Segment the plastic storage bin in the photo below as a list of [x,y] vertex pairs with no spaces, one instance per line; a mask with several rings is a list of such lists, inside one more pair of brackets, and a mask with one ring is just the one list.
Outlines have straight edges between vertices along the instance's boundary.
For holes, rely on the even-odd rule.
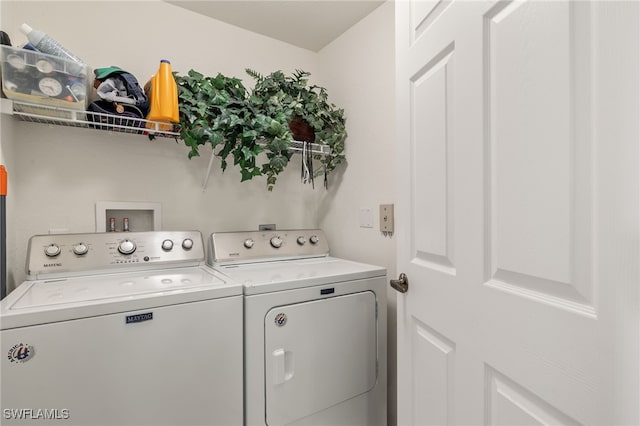
[[85,110],[91,93],[92,75],[90,68],[62,58],[29,50],[1,45],[1,55],[2,89],[7,98],[31,104],[75,110]]

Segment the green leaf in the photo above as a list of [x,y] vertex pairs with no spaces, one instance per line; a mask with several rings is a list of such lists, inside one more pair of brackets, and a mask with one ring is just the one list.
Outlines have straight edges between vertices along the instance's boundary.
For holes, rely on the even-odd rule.
[[280,155],[276,156],[270,160],[270,165],[275,168],[279,170],[281,170],[285,168],[288,162],[288,158],[284,156]]
[[288,150],[290,146],[290,142],[284,139],[280,138],[274,138],[272,142],[268,144],[268,147],[271,151],[276,152],[281,152],[286,151]]
[[254,176],[254,175],[251,170],[242,169],[241,172],[242,177],[241,182],[243,182],[247,180],[251,180]]
[[250,147],[245,146],[241,148],[242,155],[245,160],[247,160],[255,158],[256,154],[255,153]]
[[243,142],[251,145],[258,137],[258,133],[256,130],[250,129],[252,130],[246,130],[242,132],[241,137],[241,138]]
[[224,141],[224,137],[222,133],[223,132],[217,131],[210,134],[209,141],[212,147],[213,148],[214,148]]
[[288,127],[287,127],[278,121],[276,120],[271,120],[268,127],[268,133],[275,136],[276,135],[281,135],[285,132]]
[[263,105],[264,103],[264,101],[259,97],[255,95],[251,95],[249,98],[249,100],[252,104],[257,105]]
[[188,154],[188,158],[191,159],[191,158],[199,156],[199,153],[196,146],[193,146],[189,153]]
[[222,106],[226,105],[229,101],[228,97],[223,93],[219,92],[218,92],[214,94],[212,100],[211,98],[210,104],[218,106]]

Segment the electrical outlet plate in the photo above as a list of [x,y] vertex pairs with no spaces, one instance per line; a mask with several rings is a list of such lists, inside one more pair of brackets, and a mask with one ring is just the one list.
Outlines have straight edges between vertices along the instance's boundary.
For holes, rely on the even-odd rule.
[[380,231],[387,233],[394,233],[394,204],[384,204],[380,206]]

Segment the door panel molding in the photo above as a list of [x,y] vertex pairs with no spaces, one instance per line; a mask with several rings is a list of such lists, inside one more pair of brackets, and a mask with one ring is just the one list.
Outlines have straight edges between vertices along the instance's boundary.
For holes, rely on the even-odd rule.
[[594,295],[597,289],[592,259],[597,255],[597,242],[593,231],[595,222],[594,206],[593,153],[592,123],[595,119],[591,106],[592,89],[591,60],[593,53],[590,5],[570,2],[499,2],[484,15],[483,44],[485,111],[485,158],[486,260],[485,285],[595,318],[598,313]]
[[439,0],[431,1],[411,1],[411,21],[413,24],[411,38],[412,43],[416,41],[438,18],[439,16],[443,14],[453,0]]
[[[455,44],[451,43],[429,60],[426,65],[410,78],[411,161],[411,181],[412,201],[411,216],[412,228],[421,230],[412,234],[412,250],[414,261],[426,267],[444,271],[451,275],[455,275],[454,248],[454,198],[452,143],[452,85],[454,69]],[[431,113],[427,116],[416,112],[426,110]]]
[[543,424],[579,425],[579,422],[563,413],[533,393],[490,366],[485,364],[485,425],[513,424],[515,418],[517,424]]
[[440,425],[451,424],[453,408],[455,350],[455,343],[422,322],[418,318],[413,318],[412,335],[411,339],[413,348],[412,368],[415,373],[412,396],[414,400],[412,404],[414,408],[413,417],[413,424],[420,425]]

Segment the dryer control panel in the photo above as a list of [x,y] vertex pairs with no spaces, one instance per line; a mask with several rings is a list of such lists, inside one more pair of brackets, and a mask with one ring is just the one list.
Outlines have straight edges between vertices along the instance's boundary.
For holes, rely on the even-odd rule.
[[152,265],[154,268],[179,265],[189,266],[204,262],[204,244],[200,231],[153,231],[149,232],[121,232],[38,235],[31,237],[28,248],[26,271],[31,279],[60,274],[69,275],[91,272],[130,270]]
[[316,229],[309,230],[286,230],[230,232],[213,233],[209,239],[208,265],[218,265],[234,263],[240,263],[328,256],[329,252],[328,243],[322,230]]

